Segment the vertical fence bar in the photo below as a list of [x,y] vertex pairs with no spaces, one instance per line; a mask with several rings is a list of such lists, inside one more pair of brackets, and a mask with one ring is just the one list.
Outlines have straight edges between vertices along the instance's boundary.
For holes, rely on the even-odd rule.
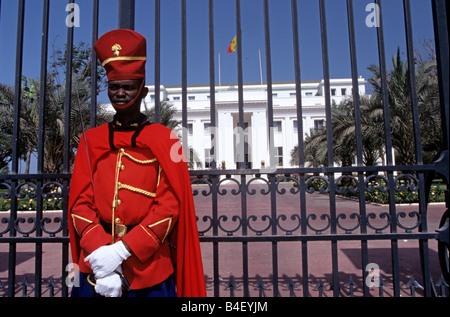
[[[409,82],[414,134],[415,146],[416,164],[420,166],[423,165],[422,148],[421,142],[420,125],[415,70],[415,62],[411,10],[410,0],[403,0],[405,30],[407,51],[407,57],[409,76]],[[431,296],[431,288],[429,256],[428,241],[426,240],[419,240],[419,244],[421,260],[422,274],[424,286],[425,296]],[[423,173],[419,173],[419,211],[421,218],[420,231],[424,232],[428,231],[427,226],[427,210],[425,192],[426,194],[425,183],[425,178]]]
[[[240,178],[241,204],[242,226],[242,236],[247,236],[248,217],[247,216],[247,190],[246,175],[242,174]],[[244,290],[243,295],[245,297],[250,297],[249,290],[249,277],[248,254],[248,242],[244,241],[243,240],[242,245],[243,277],[243,286]]]
[[42,37],[41,42],[41,53],[40,76],[40,88],[39,111],[38,143],[37,162],[37,173],[39,174],[43,173],[44,157],[44,150],[45,118],[45,108],[47,92],[46,88],[47,72],[48,50],[48,42],[49,20],[49,10],[50,0],[44,0],[43,9]]
[[[276,221],[277,217],[277,180],[274,174],[268,174],[269,181],[271,204],[271,217],[272,221],[271,224],[272,228],[271,233],[273,236],[277,235],[277,225]],[[278,297],[279,295],[278,262],[278,242],[274,241],[272,243],[272,264],[273,286],[273,297]]]
[[217,135],[216,111],[215,98],[215,54],[214,31],[214,4],[213,0],[208,0],[208,15],[209,37],[209,66],[210,74],[209,78],[210,92],[210,125],[213,129],[211,135],[211,150],[210,154],[213,160],[210,163],[210,169],[217,169],[216,155]]
[[[242,50],[242,41],[241,18],[241,11],[240,0],[235,0],[237,45],[237,62],[238,84],[238,100],[239,122],[239,144],[237,160],[239,169],[245,169],[246,167],[244,156],[244,111],[243,88]],[[246,175],[242,173],[240,179],[241,201],[241,212],[243,225],[242,228],[242,235],[247,236],[247,199],[246,195],[247,191]],[[244,289],[243,294],[244,298],[249,296],[248,269],[248,243],[244,241],[242,242],[243,268],[243,287]]]
[[[381,0],[375,0],[375,4],[378,8],[379,18],[378,16],[379,25],[377,28],[377,38],[378,46],[379,64],[381,84],[381,94],[383,107],[384,117],[385,143],[386,159],[388,166],[393,166],[392,142],[390,117],[389,98],[388,81],[386,63],[385,49],[384,32],[382,11]],[[391,239],[391,250],[394,294],[395,298],[400,296],[399,269],[398,240],[397,239]],[[389,212],[392,220],[391,223],[391,232],[396,234],[397,230],[396,219],[397,219],[395,203],[395,186],[393,172],[389,171],[388,176],[389,202]]]
[[119,0],[118,11],[118,27],[121,28],[134,30],[135,24],[135,0]]
[[[328,166],[332,167],[334,164],[332,129],[331,100],[329,65],[328,46],[325,2],[326,1],[320,0],[319,3],[321,32],[322,54],[324,81],[324,90],[326,114],[326,126],[328,155]],[[330,189],[329,197],[330,201],[331,234],[336,234],[336,212],[335,189],[334,173],[329,173],[328,178]],[[335,297],[339,296],[339,287],[338,264],[337,241],[331,241],[332,250],[333,284],[334,286],[333,291]]]
[[188,136],[187,125],[188,127],[187,118],[187,61],[187,19],[186,4],[186,0],[181,0],[181,69],[182,97],[182,117],[183,135],[182,135],[184,151],[188,157],[188,163],[192,160],[191,154],[188,143],[189,143]]
[[241,17],[241,13],[240,0],[235,0],[236,20],[236,27],[237,49],[237,62],[238,96],[238,118],[239,130],[238,132],[239,136],[238,149],[236,149],[237,153],[237,166],[240,170],[246,168],[245,159],[243,158],[245,149],[244,142],[245,138],[244,137],[244,111],[243,88],[243,69],[242,60],[243,56],[242,47],[242,38]]
[[[24,24],[25,4],[25,0],[19,0],[18,5],[17,32],[16,49],[15,87],[14,92],[14,121],[12,147],[12,168],[11,172],[14,174],[18,174],[19,153],[18,154],[19,144],[20,121],[21,99],[21,81],[22,73],[23,51]],[[8,297],[14,297],[15,293],[16,254],[16,249],[17,245],[14,241],[9,244],[9,255],[8,265],[9,269],[8,274]],[[17,201],[16,197],[17,179],[11,179],[11,196],[10,219],[10,237],[15,237],[16,235],[15,223],[17,215]]]
[[[349,37],[350,55],[352,81],[353,93],[353,104],[354,110],[355,128],[357,155],[357,165],[362,166],[364,165],[362,152],[363,148],[361,119],[360,98],[358,76],[357,59],[354,17],[353,0],[347,0],[347,12]],[[358,172],[359,207],[361,220],[360,232],[364,234],[367,233],[367,220],[365,198],[365,187],[364,172]],[[365,269],[368,263],[368,249],[367,240],[361,240],[361,256],[363,281],[365,281],[368,273]],[[363,292],[364,296],[369,296],[369,289],[366,283],[363,283]]]
[[[209,65],[210,75],[209,79],[210,89],[210,117],[212,130],[211,137],[211,150],[210,154],[212,158],[210,169],[217,169],[216,157],[218,130],[217,132],[215,95],[215,53],[214,30],[214,0],[208,0],[208,13],[209,35]],[[218,223],[217,225],[218,217],[218,177],[214,176],[211,181],[212,206],[213,237],[218,235]],[[218,242],[213,242],[213,292],[215,297],[219,297],[220,293],[219,288],[220,284],[219,277],[219,253]]]
[[20,124],[21,99],[21,95],[22,91],[21,89],[23,54],[23,48],[24,26],[25,3],[24,0],[18,0],[18,13],[16,47],[16,58],[15,77],[14,100],[14,121],[13,132],[12,167],[12,173],[18,174],[19,155],[18,152],[19,142]]
[[[44,145],[45,121],[44,123],[45,113],[46,89],[47,71],[48,49],[49,10],[49,0],[44,0],[43,5],[43,14],[41,48],[40,92],[39,107],[38,147],[38,156],[37,171],[39,174],[43,173]],[[35,261],[35,297],[41,297],[42,289],[42,243],[36,242]],[[42,190],[43,184],[42,180],[38,180],[36,194],[37,194],[36,203],[36,236],[41,237],[42,235],[41,222],[43,210],[43,203]]]
[[[449,18],[449,3],[445,0],[432,0],[432,4],[434,28],[438,75],[440,101],[442,132],[443,137],[442,150],[442,156],[446,157],[447,165],[443,167],[444,171],[443,175],[446,179],[447,189],[445,193],[446,204],[447,208],[449,204],[449,194],[448,187],[450,178],[448,165],[450,144],[449,131],[450,102],[449,73],[449,34],[448,30]],[[440,254],[442,270],[447,270],[444,274],[447,282],[448,274],[448,254],[443,247]]]
[[[296,103],[297,119],[299,168],[303,168],[305,164],[304,153],[304,145],[303,138],[304,132],[303,121],[301,79],[300,57],[298,23],[298,11],[297,0],[291,0],[292,22],[293,37],[294,59],[295,84],[296,88]],[[307,231],[306,214],[306,192],[305,175],[300,173],[299,178],[299,194],[300,204],[301,230],[301,235],[306,235]],[[308,248],[307,241],[301,241],[302,249],[302,275],[303,297],[309,297],[308,265]]]
[[[74,27],[67,27],[67,35],[66,54],[65,58],[66,66],[65,91],[64,114],[65,123],[64,124],[64,147],[63,170],[64,173],[69,173],[70,165],[70,119],[72,92],[72,69],[73,49]],[[69,5],[76,2],[73,0],[69,0]]]
[[155,109],[155,123],[160,123],[160,53],[161,51],[160,46],[160,42],[161,32],[160,25],[161,5],[160,0],[155,0],[155,38],[154,42],[155,46],[155,59],[154,74],[155,96],[155,101],[154,105]]
[[419,111],[417,93],[415,70],[415,61],[412,28],[411,5],[409,0],[403,0],[404,17],[405,31],[406,38],[407,58],[409,77],[409,81],[411,104],[412,117],[413,121],[414,136],[416,155],[416,165],[423,165],[422,149],[421,142]]
[[[441,111],[443,140],[443,150],[450,150],[450,145],[449,128],[450,106],[449,67],[450,67],[449,58],[449,38],[448,25],[449,21],[448,10],[448,1],[444,0],[431,0],[432,4],[433,18],[434,27],[436,52],[438,68],[439,87]],[[449,176],[447,173],[447,181],[449,180]]]
[[[264,0],[263,4],[264,8],[264,21],[265,43],[266,68],[267,86],[267,108],[269,135],[269,153],[274,153],[273,148],[274,143],[273,136],[273,129],[274,125],[273,114],[272,78],[271,50],[270,33],[269,5],[268,0]],[[277,235],[277,229],[276,220],[277,216],[276,193],[276,180],[275,175],[269,175],[269,182],[271,189],[271,208],[272,230],[272,235]],[[277,242],[272,242],[272,263],[273,285],[273,296],[277,298],[279,294],[278,285],[278,246]],[[271,162],[271,167],[275,167],[273,164],[277,162]]]
[[[273,100],[272,77],[271,52],[270,39],[269,9],[268,0],[264,0],[264,20],[265,42],[266,71],[267,83],[267,106],[266,108],[267,112],[268,146],[270,162],[270,168],[276,168],[278,163],[275,158],[274,139],[274,130],[273,107]],[[275,160],[272,163],[272,158]]]
[[375,3],[378,7],[378,17],[379,25],[377,28],[377,37],[378,47],[379,63],[381,82],[381,94],[384,112],[385,142],[387,165],[391,166],[393,165],[392,146],[391,125],[390,120],[389,102],[388,93],[389,92],[388,87],[385,50],[384,35],[384,31],[382,13],[381,0],[375,0]]
[[[73,49],[74,27],[67,27],[66,58],[65,100],[64,103],[64,146],[63,169],[63,173],[70,173],[70,157],[71,153],[70,140],[70,117],[72,105],[72,69]],[[67,223],[68,219],[68,205],[69,183],[68,179],[63,179],[63,223]],[[62,281],[66,280],[67,273],[66,269],[67,267],[69,250],[68,249],[69,243],[65,241],[62,245],[62,255],[63,259],[62,264]],[[63,282],[62,289],[62,296],[66,298],[68,291],[68,286]],[[65,226],[63,232],[63,237],[68,237],[68,226]],[[76,2],[73,0],[69,0],[69,5]]]
[[98,38],[99,18],[99,0],[93,0],[93,7],[92,30],[92,39],[91,44],[92,42],[91,59],[91,91],[90,120],[90,127],[93,128],[96,126],[97,102],[97,84],[98,86],[97,77],[98,73],[97,72],[97,65],[98,67],[97,57],[96,53],[94,49],[94,45]]

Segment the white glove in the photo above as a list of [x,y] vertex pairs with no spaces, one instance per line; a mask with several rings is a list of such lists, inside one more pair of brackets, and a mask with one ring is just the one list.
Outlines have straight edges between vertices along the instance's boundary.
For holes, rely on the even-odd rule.
[[[120,297],[122,294],[122,283],[120,275],[114,272],[112,272],[105,276],[105,277],[97,279],[96,281],[95,292],[103,296],[108,297]],[[119,268],[118,266],[117,270],[121,270],[120,266]]]
[[85,258],[85,262],[89,261],[91,268],[97,279],[103,278],[111,273],[118,267],[122,264],[122,262],[128,258],[131,254],[126,248],[123,242],[121,241],[114,244],[100,247]]

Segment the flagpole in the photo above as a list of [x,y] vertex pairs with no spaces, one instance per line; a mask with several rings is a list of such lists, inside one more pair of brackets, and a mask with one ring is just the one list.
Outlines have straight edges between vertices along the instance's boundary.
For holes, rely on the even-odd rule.
[[219,88],[221,85],[221,63],[220,56],[220,52],[218,52],[218,61],[219,65],[218,63],[219,68],[218,66],[219,72]]
[[260,73],[261,87],[263,90],[263,83],[262,70],[261,55],[260,48],[259,51],[259,57]]

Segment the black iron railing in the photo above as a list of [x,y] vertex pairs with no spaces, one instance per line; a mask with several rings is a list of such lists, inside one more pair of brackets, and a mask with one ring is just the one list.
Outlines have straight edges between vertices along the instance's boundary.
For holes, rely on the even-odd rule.
[[[430,229],[428,197],[431,175],[438,174],[449,185],[449,75],[448,18],[445,0],[432,0],[442,122],[443,145],[440,157],[430,165],[423,163],[416,82],[413,71],[409,78],[413,124],[416,164],[402,166],[394,165],[383,21],[380,9],[377,37],[384,121],[386,160],[384,165],[366,167],[363,163],[362,131],[353,0],[346,0],[355,121],[356,151],[356,166],[338,167],[334,166],[328,41],[325,0],[319,2],[328,160],[328,166],[312,168],[306,165],[304,152],[298,7],[302,2],[291,0],[292,33],[298,130],[299,167],[272,170],[250,169],[242,162],[233,170],[220,170],[214,158],[209,170],[191,170],[195,200],[199,205],[198,224],[206,270],[208,294],[212,296],[354,296],[357,288],[362,296],[417,296],[448,296],[448,210],[443,216],[438,231]],[[19,174],[19,144],[23,61],[26,0],[18,0],[18,7],[14,95],[14,118],[10,175],[0,175],[0,198],[10,201],[10,212],[0,214],[0,261],[7,274],[0,275],[0,296],[68,296],[70,275],[69,244],[67,221],[68,190],[71,176],[70,117],[73,100],[72,91],[72,50],[68,49],[66,57],[64,121],[64,155],[62,172],[58,174],[44,174],[45,85],[40,86],[37,174]],[[181,68],[183,145],[187,148],[188,111],[187,1],[181,0]],[[272,91],[272,66],[270,20],[270,1],[263,0],[268,131],[275,127]],[[237,36],[237,50],[238,124],[243,138],[245,112],[240,0],[228,1],[234,7]],[[161,0],[154,0],[154,50],[155,118],[160,121]],[[208,0],[210,116],[211,127],[217,127],[216,116],[215,82],[214,1]],[[43,0],[41,67],[40,78],[42,84],[47,78],[50,0]],[[420,269],[405,276],[400,261],[402,249],[399,243],[403,240],[415,241],[414,248],[419,253]],[[357,242],[359,267],[354,273],[343,277],[339,256],[342,244]],[[54,277],[44,277],[42,273],[46,254],[43,250],[46,245],[60,246],[61,271]],[[389,242],[388,253],[390,259],[376,280],[372,269],[372,242]],[[410,1],[403,0],[403,16],[406,36],[408,67],[414,69],[414,47]],[[136,8],[134,0],[119,0],[118,27],[134,29]],[[328,271],[316,278],[312,274],[311,253],[319,243],[328,254]],[[34,270],[17,275],[18,246],[33,246]],[[365,194],[377,190],[388,194],[389,202],[385,211],[377,213],[369,210]],[[292,246],[298,254],[296,260],[297,272],[291,276],[283,276],[281,254],[286,255],[285,246]],[[418,194],[420,204],[412,210],[400,210],[395,201],[395,195],[406,190]],[[252,251],[262,245],[269,245],[261,265],[270,267],[266,277],[253,272]],[[91,127],[95,127],[97,99],[96,95],[97,65],[92,62],[90,111]],[[356,199],[357,212],[341,212],[338,207],[342,194],[350,190]],[[99,23],[99,0],[92,0],[92,45],[98,37]],[[442,275],[432,277],[437,261],[431,260],[430,243],[438,240]],[[224,250],[231,246],[239,272],[230,272],[224,277],[224,257],[231,257]],[[317,198],[317,194],[327,198],[327,211],[315,213],[307,204]],[[61,213],[51,215],[44,209],[45,199],[61,199]],[[19,211],[18,201],[25,198],[36,200],[35,211],[28,215]],[[263,213],[256,213],[250,204],[255,202],[254,197],[267,201]],[[67,47],[73,47],[75,28],[67,27]],[[211,134],[211,156],[215,157],[218,139]],[[285,202],[293,196],[298,204],[294,209]],[[231,213],[227,206],[229,202],[237,203]],[[382,0],[375,0],[375,5],[382,9]],[[312,187],[313,182],[318,183],[319,189]],[[377,283],[375,295],[372,282]],[[93,51],[91,60],[97,60]],[[371,184],[376,180],[379,188]]]

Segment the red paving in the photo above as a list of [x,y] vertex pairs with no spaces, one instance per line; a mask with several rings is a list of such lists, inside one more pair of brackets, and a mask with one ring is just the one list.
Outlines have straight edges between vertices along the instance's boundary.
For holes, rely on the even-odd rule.
[[[291,278],[295,285],[294,294],[302,297],[302,259],[300,242],[279,242],[276,247],[278,262],[279,291],[281,296],[289,296],[288,282]],[[263,295],[273,297],[272,273],[272,242],[248,242],[249,289],[251,296],[259,296],[259,290],[255,288],[259,280],[263,280],[265,288]],[[333,279],[332,274],[331,241],[314,241],[307,244],[307,256],[310,296],[319,296],[319,291],[314,289],[320,278],[325,285],[323,296],[333,296],[329,286]],[[362,288],[361,241],[339,241],[337,245],[338,255],[338,270],[342,296],[348,296],[349,289],[343,286],[348,282],[350,275],[357,286],[354,291],[355,296],[362,296]],[[242,274],[242,243],[219,243],[219,274],[221,279],[220,296],[229,296],[229,292],[226,288],[229,278],[233,276],[237,289],[233,290],[235,296],[243,296]],[[398,240],[401,296],[409,296],[411,291],[406,286],[412,274],[420,284],[422,279],[418,244],[418,240]],[[385,284],[384,296],[392,296],[391,241],[376,240],[368,242],[369,263],[376,263],[380,268],[380,272]],[[250,223],[257,230],[262,230],[268,226],[268,220],[262,220],[261,215],[271,215],[271,202],[270,195],[261,194],[260,190],[267,190],[267,185],[253,184],[249,188],[257,190],[254,195],[247,194],[247,216],[257,215],[257,220]],[[61,246],[57,244],[43,244],[43,296],[48,296],[47,281],[52,277],[60,286],[61,280]],[[232,221],[232,217],[241,215],[241,196],[232,194],[232,190],[238,190],[237,185],[222,185],[220,189],[226,189],[228,193],[218,196],[218,216],[227,215],[228,221],[220,223],[228,230],[236,229],[238,223]],[[291,185],[282,185],[288,190],[283,194],[278,193],[276,199],[277,216],[285,214],[287,220],[280,220],[280,225],[286,229],[294,229],[298,223],[298,219],[291,220],[291,215],[299,213],[300,207],[299,195],[290,193]],[[16,284],[21,283],[25,275],[30,284],[34,284],[34,244],[17,244]],[[327,226],[327,218],[321,220],[320,215],[330,213],[330,203],[327,195],[316,193],[306,195],[306,207],[307,215],[314,214],[318,217],[309,223],[316,229]],[[200,231],[209,227],[209,220],[204,221],[202,216],[211,216],[212,195],[204,196],[202,190],[208,191],[208,185],[193,186],[200,191],[194,198],[199,221],[198,226]],[[336,214],[345,213],[348,218],[340,220],[343,226],[350,228],[356,224],[356,220],[349,217],[351,213],[359,213],[359,202],[336,197]],[[213,260],[212,243],[206,242],[201,244],[204,268],[207,279],[207,289],[209,297],[213,295],[212,277],[213,273]],[[8,244],[0,244],[0,281],[3,285],[3,290],[0,283],[0,296],[6,296],[8,272]],[[445,204],[431,204],[428,209],[428,220],[429,232],[434,232],[445,209]],[[429,241],[431,274],[435,284],[440,276],[436,241]],[[408,212],[417,211],[417,205],[397,206],[397,212],[406,211],[406,217],[401,219],[403,226],[413,226],[416,221],[416,217],[409,217]],[[388,206],[369,204],[365,206],[367,213],[373,212],[378,215],[383,212],[388,212]],[[374,226],[382,226],[386,221],[379,217],[371,222]],[[378,289],[374,288],[370,290],[374,296],[378,296]],[[17,286],[17,296],[22,295],[22,288]],[[55,296],[60,296],[60,288],[55,290]],[[283,231],[277,228],[277,234],[284,235]],[[54,213],[45,216],[55,217],[60,214]],[[233,234],[239,237],[241,228]],[[211,237],[212,229],[204,234]],[[227,235],[224,231],[219,230],[219,235]],[[5,224],[0,224],[0,231],[4,229]],[[32,296],[32,286],[27,293]],[[270,235],[270,229],[262,235]],[[249,235],[257,235],[249,229]],[[416,295],[420,295],[422,290],[418,289]],[[328,228],[322,234],[330,233]],[[308,234],[316,234],[309,229]],[[340,228],[337,233],[345,233]],[[298,230],[292,234],[299,234]]]

